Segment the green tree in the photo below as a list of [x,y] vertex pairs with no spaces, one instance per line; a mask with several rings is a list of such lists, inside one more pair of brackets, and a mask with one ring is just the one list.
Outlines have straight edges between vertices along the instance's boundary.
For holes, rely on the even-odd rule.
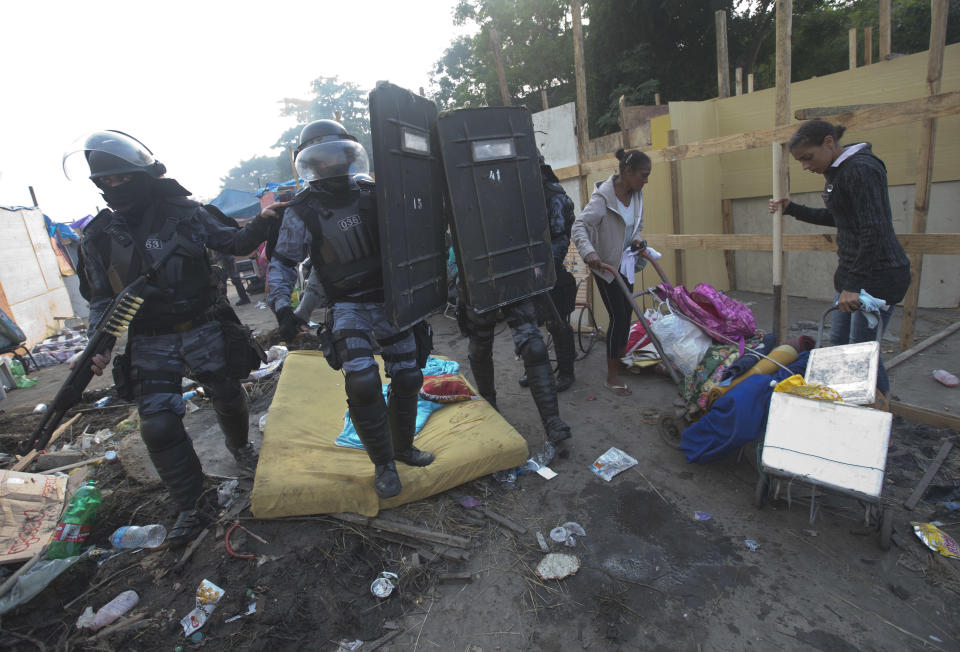
[[268,182],[280,182],[291,177],[283,175],[288,174],[290,167],[288,162],[285,171],[280,169],[278,156],[255,156],[242,161],[221,178],[222,189],[233,189],[254,192]]

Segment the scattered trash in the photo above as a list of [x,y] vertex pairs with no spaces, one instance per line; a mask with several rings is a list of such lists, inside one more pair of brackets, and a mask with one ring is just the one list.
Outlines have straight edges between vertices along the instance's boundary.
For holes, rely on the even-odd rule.
[[590,401],[595,401],[596,399],[596,397],[594,396],[590,396],[585,400]]
[[33,414],[42,414],[46,412],[48,408],[47,404],[43,403],[38,403],[33,410]]
[[218,498],[218,503],[220,507],[227,507],[235,501],[237,496],[238,479],[234,479],[223,482],[219,485],[217,490]]
[[745,539],[744,543],[748,549],[752,551],[756,551],[760,549],[760,545],[757,541],[750,539]]
[[187,414],[193,414],[201,408],[190,400],[185,400],[185,407]]
[[104,460],[110,462],[116,461],[118,459],[118,455],[117,451],[113,450],[107,450],[104,455]]
[[392,593],[398,579],[398,575],[384,570],[371,584],[370,591],[377,597],[382,599],[387,597]]
[[938,369],[931,372],[935,380],[948,387],[956,387],[960,382],[957,376],[943,369]]
[[8,366],[9,370],[12,375],[17,388],[22,389],[31,388],[39,382],[38,379],[31,379],[27,378],[23,367],[19,360],[14,359],[9,362]]
[[71,498],[63,517],[58,524],[48,547],[46,555],[48,559],[62,559],[80,554],[96,518],[97,512],[102,500],[101,492],[92,481],[78,489]]
[[224,622],[227,623],[233,622],[248,615],[256,613],[257,607],[257,602],[255,601],[249,604],[246,611],[237,614],[225,620]]
[[76,627],[78,630],[88,628],[86,629],[92,628],[94,617],[94,613],[91,606],[87,606],[83,612],[78,618],[76,623]]
[[559,543],[563,543],[570,548],[576,546],[575,536],[585,536],[585,531],[581,525],[575,522],[565,522],[562,526],[552,529],[550,533],[550,538]]
[[709,513],[700,511],[694,511],[694,519],[698,521],[706,521],[712,519],[713,515]]
[[608,482],[615,476],[627,469],[638,464],[638,461],[621,450],[612,446],[596,460],[592,465],[593,472],[603,479]]
[[201,398],[205,398],[205,394],[202,387],[198,387],[195,389],[193,389],[182,394],[182,399],[185,401],[189,401],[197,397]]
[[67,478],[3,470],[0,474],[0,487],[2,491],[3,516],[0,520],[0,564],[29,560],[42,550],[57,528],[59,516],[63,509],[67,491]]
[[258,424],[258,428],[262,435],[265,430],[267,422],[268,413],[264,413],[259,417]]
[[18,606],[27,602],[37,595],[60,575],[79,560],[82,556],[78,555],[62,559],[42,560],[38,561],[28,570],[15,580],[14,584],[0,600],[0,615],[4,614]]
[[562,579],[576,573],[580,567],[580,562],[579,558],[573,555],[558,553],[550,553],[545,556],[537,566],[536,573],[542,580]]
[[145,548],[155,548],[160,546],[166,538],[167,532],[163,525],[153,524],[145,526],[123,526],[117,529],[110,537],[110,541],[114,548],[122,549]]
[[205,578],[198,587],[196,594],[195,608],[188,613],[180,622],[184,630],[184,635],[189,636],[202,627],[208,620],[225,591]]
[[543,552],[548,553],[550,550],[549,546],[546,541],[543,535],[540,531],[536,531],[536,536],[539,546]]
[[933,523],[910,522],[916,534],[928,548],[946,557],[960,559],[960,547],[954,539],[940,529]]
[[356,640],[350,641],[346,639],[339,640],[337,651],[335,652],[353,652],[359,649],[363,645],[363,641],[358,639]]
[[937,505],[949,511],[955,511],[960,510],[960,502],[956,501],[948,501]]
[[282,365],[289,352],[286,346],[271,346],[267,353],[267,362],[261,363],[260,368],[250,373],[248,377],[251,380],[260,380],[272,376]]
[[518,475],[518,469],[516,468],[509,469],[495,472],[491,475],[497,482],[511,486],[515,485]]
[[105,396],[98,400],[93,403],[93,408],[100,408],[105,407],[109,405],[112,399],[113,398],[109,396]]
[[805,529],[800,531],[802,532],[802,533],[808,536],[812,537],[816,537],[819,535],[818,531],[811,529]]
[[195,643],[199,643],[203,641],[205,637],[203,633],[199,631],[197,631],[190,635],[191,641]]
[[944,641],[938,637],[934,635],[928,635],[928,638],[932,641],[937,643],[941,643]]
[[462,496],[458,499],[458,503],[463,507],[469,509],[479,506],[484,505],[483,501],[479,499],[472,496]]
[[98,630],[111,624],[134,607],[139,601],[139,596],[134,590],[128,590],[121,593],[112,600],[99,609],[96,613],[91,624],[91,629]]

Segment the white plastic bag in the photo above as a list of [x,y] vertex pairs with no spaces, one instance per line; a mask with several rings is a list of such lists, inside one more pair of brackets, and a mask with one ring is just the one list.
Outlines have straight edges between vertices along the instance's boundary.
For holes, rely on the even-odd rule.
[[650,329],[661,344],[664,353],[679,371],[685,376],[692,375],[700,361],[706,353],[712,343],[712,339],[691,322],[674,313],[668,301],[661,305],[666,305],[667,313],[648,311],[646,316],[650,324]]

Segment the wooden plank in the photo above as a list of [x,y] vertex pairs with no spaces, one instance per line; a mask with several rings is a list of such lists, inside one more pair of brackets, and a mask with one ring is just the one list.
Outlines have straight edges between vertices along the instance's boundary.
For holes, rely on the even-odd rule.
[[842,114],[880,106],[887,106],[888,102],[881,104],[866,104],[814,107],[795,110],[794,115],[795,120],[807,120],[828,118]]
[[754,93],[754,73],[748,73],[747,80],[747,93]]
[[501,41],[498,32],[491,22],[488,27],[492,55],[494,59],[497,79],[503,106],[511,106],[511,102],[510,95],[506,80],[502,54]]
[[737,67],[735,70],[735,93],[738,97],[743,94],[743,71],[742,67]]
[[857,67],[857,32],[856,28],[850,28],[848,34],[848,68],[852,70]]
[[914,509],[920,500],[948,455],[952,448],[952,443],[944,440],[937,455],[928,467],[912,493],[904,503],[904,507],[909,510]]
[[891,53],[891,0],[879,0],[879,53],[878,51],[880,61],[886,61]]
[[[724,257],[728,280],[728,286],[730,290],[736,290],[736,278],[735,255],[733,250],[724,249]],[[722,201],[722,227],[724,235],[732,235],[734,231],[732,215],[732,200],[726,199]]]
[[873,29],[871,25],[864,28],[864,65],[872,65],[873,61],[872,55],[873,41]]
[[[782,129],[790,127],[792,47],[792,0],[776,0],[776,89],[774,125]],[[779,341],[785,340],[788,328],[787,289],[782,271],[786,264],[786,256],[783,249],[783,237],[784,218],[782,210],[778,209],[773,221],[772,251],[774,312],[773,317],[773,332],[776,333]],[[785,146],[781,144],[787,138],[773,140],[773,195],[778,198],[789,197],[790,193],[788,157]]]
[[[844,126],[851,130],[896,126],[928,119],[960,114],[960,90],[901,102],[878,105],[868,108],[835,115],[830,121]],[[642,148],[654,163],[689,159],[768,147],[776,140],[783,142],[789,141],[797,126],[788,124],[772,128],[728,135],[662,149]],[[581,163],[582,174],[608,173],[616,167],[617,161],[612,154]]]
[[890,411],[894,414],[914,422],[929,425],[935,428],[941,429],[946,428],[960,431],[960,416],[905,403],[900,401],[890,400]]
[[[670,173],[671,195],[672,225],[674,234],[682,234],[684,230],[682,216],[682,196],[680,162],[676,161],[669,162]],[[675,252],[675,270],[674,277],[676,285],[684,285],[684,252],[678,248]],[[668,145],[676,145],[678,139],[677,130],[671,129],[667,133]]]
[[945,329],[914,346],[899,354],[889,361],[885,362],[885,366],[888,371],[910,358],[944,339],[953,333],[960,329],[960,321],[952,324]]
[[[15,471],[24,471],[35,459],[41,452],[37,450],[31,450],[17,462],[12,466],[10,470]],[[52,444],[80,418],[81,414],[75,414],[71,419],[62,424],[52,433],[47,445],[48,447]]]
[[581,176],[581,167],[578,163],[574,165],[556,169],[554,169],[554,172],[560,181],[576,178]]
[[[937,120],[931,118],[923,120],[921,131],[917,164],[917,177],[915,189],[915,202],[912,226],[913,233],[922,233],[926,231],[932,180]],[[928,52],[927,91],[929,96],[936,96],[940,91],[946,35],[948,0],[931,0],[931,22],[930,43]],[[900,335],[900,349],[908,349],[913,344],[914,327],[922,277],[923,259],[922,254],[915,254],[910,257],[911,267],[911,283],[903,302],[904,307]]]
[[330,517],[349,523],[367,526],[372,528],[405,536],[422,541],[466,549],[471,547],[471,541],[467,538],[426,529],[410,524],[379,517],[367,517],[350,513],[330,514]]
[[[570,4],[571,8],[574,48],[575,84],[575,100],[578,146],[578,162],[582,163],[587,160],[586,152],[589,139],[584,50],[584,42],[581,13],[581,5],[580,0],[571,0]],[[588,190],[587,171],[581,168],[579,183],[581,207],[588,203],[590,196]]]
[[626,120],[626,108],[625,95],[620,95],[618,102],[618,123],[620,127],[621,143],[621,147],[625,149],[630,149],[630,130],[628,127]]
[[716,10],[715,15],[716,48],[717,54],[717,69],[718,97],[723,98],[730,97],[730,88],[729,65],[726,11],[722,10]]
[[[712,250],[719,249],[735,251],[772,251],[772,234],[657,234],[645,233],[645,238],[652,247],[659,249],[703,249]],[[907,252],[940,255],[960,255],[960,233],[899,234],[898,238]],[[836,252],[836,233],[823,233],[821,234],[783,234],[783,251],[805,251]]]
[[545,89],[541,89],[540,93],[541,93],[542,110],[547,110],[549,107],[547,93]]

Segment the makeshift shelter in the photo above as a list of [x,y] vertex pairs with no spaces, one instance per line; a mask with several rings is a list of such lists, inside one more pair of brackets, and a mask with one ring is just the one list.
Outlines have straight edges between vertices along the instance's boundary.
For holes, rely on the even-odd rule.
[[210,202],[210,204],[217,207],[226,215],[236,220],[241,221],[255,217],[260,213],[260,201],[257,194],[245,191],[232,189],[223,189],[219,195]]

